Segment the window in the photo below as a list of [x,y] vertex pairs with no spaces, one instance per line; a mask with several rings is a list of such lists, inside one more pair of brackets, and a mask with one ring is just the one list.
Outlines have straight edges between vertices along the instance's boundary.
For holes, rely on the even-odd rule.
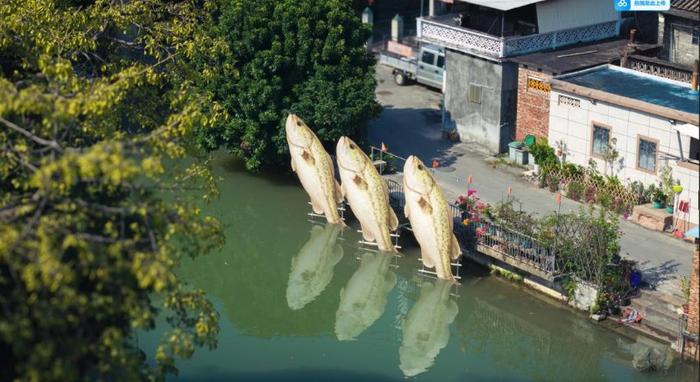
[[482,87],[477,85],[470,85],[469,90],[469,98],[470,102],[479,104],[481,103]]
[[638,151],[637,166],[639,169],[651,172],[656,172],[657,153],[657,141],[640,137],[638,141]]
[[437,65],[439,68],[443,68],[444,66],[445,57],[443,56],[438,56],[437,61]]
[[696,28],[694,30],[693,28],[691,42],[694,45],[699,45],[700,39],[700,29]]
[[434,65],[435,58],[435,54],[427,51],[424,51],[422,55],[421,61],[426,64],[433,65]]
[[591,155],[594,156],[602,157],[604,156],[610,141],[610,129],[607,127],[595,124],[593,125],[592,140]]

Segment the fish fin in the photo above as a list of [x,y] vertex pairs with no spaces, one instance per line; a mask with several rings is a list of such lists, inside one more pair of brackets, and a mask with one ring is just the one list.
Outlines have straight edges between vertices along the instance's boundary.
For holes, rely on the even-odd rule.
[[459,258],[461,254],[461,249],[458,241],[455,235],[453,234],[452,233],[451,252],[451,259],[455,260]]
[[315,164],[315,160],[313,156],[306,150],[303,150],[301,157],[305,160],[308,164],[313,165]]
[[334,180],[336,197],[337,202],[343,202],[343,201],[345,198],[345,194],[344,190],[338,182],[337,180]]
[[409,204],[407,203],[405,203],[404,208],[404,214],[406,218],[410,218],[410,213]]
[[433,261],[430,257],[426,251],[421,251],[421,258],[424,266],[430,268],[434,268],[435,266],[434,262]]
[[428,201],[425,198],[421,197],[420,198],[418,201],[418,203],[421,208],[424,212],[428,214],[432,214],[432,207]]
[[352,180],[353,180],[353,184],[354,182],[358,188],[362,190],[367,190],[368,186],[364,179],[358,175],[355,175]]
[[391,206],[388,206],[389,210],[389,217],[388,215],[389,220],[388,224],[391,231],[395,231],[398,227],[399,226],[399,222],[397,217],[396,214]]
[[312,199],[311,198],[311,203],[313,212],[316,214],[324,214],[324,211],[321,205],[320,205]]
[[291,168],[293,172],[296,172],[297,171],[294,159],[292,156],[291,161]]
[[364,240],[368,242],[372,242],[375,241],[375,237],[374,236],[369,230],[365,229],[365,227],[361,225],[362,235]]

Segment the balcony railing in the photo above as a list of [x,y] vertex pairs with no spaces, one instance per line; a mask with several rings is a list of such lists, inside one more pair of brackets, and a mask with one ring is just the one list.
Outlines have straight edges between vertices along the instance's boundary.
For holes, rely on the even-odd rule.
[[454,25],[450,25],[451,17],[442,16],[438,18],[417,18],[417,31],[418,37],[421,41],[443,46],[448,48],[482,57],[496,60],[508,57],[520,55],[582,42],[594,41],[616,36],[619,32],[619,21],[612,21],[559,31],[521,36],[511,36],[501,37]]
[[632,69],[638,71],[678,81],[690,83],[692,76],[692,69],[666,61],[651,57],[636,55],[631,55],[628,59],[627,66]]

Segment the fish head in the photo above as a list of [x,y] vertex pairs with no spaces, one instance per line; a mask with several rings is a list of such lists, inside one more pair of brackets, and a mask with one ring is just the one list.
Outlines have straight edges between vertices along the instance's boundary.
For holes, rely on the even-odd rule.
[[339,140],[336,147],[336,157],[340,168],[356,173],[360,173],[366,166],[371,165],[368,157],[358,145],[348,137],[342,136]]
[[409,189],[422,194],[428,194],[434,186],[434,179],[428,168],[424,165],[422,161],[415,156],[411,155],[406,161],[404,167],[403,175],[405,184],[409,187]]
[[336,315],[335,329],[336,337],[341,341],[354,340],[367,329],[368,326],[362,318],[360,314],[362,312],[358,312],[351,310],[339,310]]
[[427,333],[418,333],[417,335],[408,338],[405,334],[401,345],[399,349],[399,353],[400,363],[399,367],[406,377],[412,377],[427,371],[433,364],[436,356],[425,339],[420,337],[429,336]]
[[285,126],[286,137],[289,144],[292,145],[305,148],[311,146],[315,136],[312,130],[295,114],[289,114]]

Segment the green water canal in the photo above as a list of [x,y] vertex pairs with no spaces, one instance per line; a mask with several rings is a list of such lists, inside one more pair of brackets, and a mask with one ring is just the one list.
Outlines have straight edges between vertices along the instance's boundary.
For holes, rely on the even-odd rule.
[[[340,231],[307,221],[307,197],[292,175],[255,176],[244,173],[229,159],[218,160],[215,173],[223,178],[220,199],[206,208],[226,225],[227,243],[220,251],[185,262],[179,275],[192,285],[205,290],[219,311],[221,330],[218,347],[214,350],[198,349],[194,357],[177,365],[181,373],[172,380],[195,381],[400,381],[408,378],[417,381],[697,381],[697,369],[677,362],[665,372],[639,373],[632,368],[634,352],[649,344],[621,337],[578,314],[536,296],[521,287],[488,274],[473,263],[464,263],[462,285],[456,288],[418,274],[418,247],[409,238],[402,237],[402,258],[369,252],[358,248],[359,235],[353,226]],[[140,335],[140,345],[148,351],[153,348],[161,333],[157,331]]]

